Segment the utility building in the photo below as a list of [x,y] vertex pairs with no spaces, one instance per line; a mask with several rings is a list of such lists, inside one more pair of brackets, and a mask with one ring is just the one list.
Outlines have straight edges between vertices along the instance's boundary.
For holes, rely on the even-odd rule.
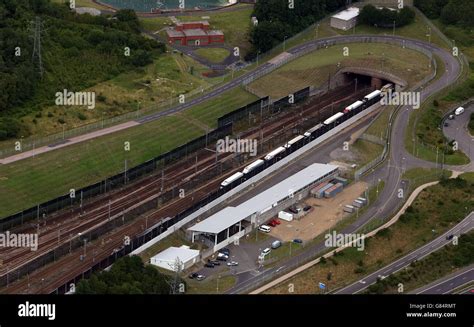
[[207,45],[215,43],[224,43],[224,35],[222,31],[216,30],[210,30],[210,24],[206,21],[194,21],[190,22],[178,22],[174,28],[170,28],[166,30],[167,35],[168,39],[168,43],[172,44],[190,46],[196,46]]
[[171,247],[165,250],[150,258],[150,263],[154,265],[168,270],[175,271],[179,268],[180,271],[187,269],[196,263],[199,259],[200,251],[191,249],[187,246],[183,245],[180,247]]
[[357,18],[359,14],[359,8],[353,7],[351,7],[332,16],[331,19],[330,23],[331,27],[343,30],[347,30],[353,28],[357,23]]

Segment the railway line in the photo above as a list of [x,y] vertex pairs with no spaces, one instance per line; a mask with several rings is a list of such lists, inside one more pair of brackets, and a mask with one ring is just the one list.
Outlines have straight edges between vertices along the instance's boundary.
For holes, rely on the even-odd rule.
[[[192,170],[195,172],[191,176],[196,175],[198,171],[215,168],[214,155],[205,150],[199,162],[197,153],[195,164],[186,163],[173,166],[174,170],[168,172],[168,181],[165,185],[159,177],[137,183],[141,186],[127,194],[124,189],[114,194],[113,203],[110,196],[105,197],[102,201],[96,202],[97,206],[88,206],[89,211],[83,210],[84,215],[77,216],[69,220],[67,228],[61,224],[49,225],[46,233],[41,234],[41,245],[38,252],[34,253],[16,252],[4,261],[4,265],[6,264],[10,272],[16,268],[25,265],[41,253],[46,253],[65,243],[70,242],[72,237],[76,237],[107,222],[111,219],[119,219],[127,209],[132,210],[134,204],[152,199],[160,196],[161,192],[157,192],[157,184],[164,185],[169,188],[177,181],[191,178],[184,176]],[[122,245],[124,236],[132,237],[142,232],[149,225],[155,224],[165,217],[174,216],[185,208],[204,198],[211,192],[217,189],[222,176],[218,177],[190,194],[186,198],[175,201],[146,216],[136,219],[136,221],[103,236],[103,240],[109,235],[113,235],[106,244],[112,244],[110,247],[104,243],[93,250],[100,256],[107,256]],[[82,272],[87,265],[93,265],[95,256],[90,263],[85,256],[81,262],[77,264],[78,253],[83,249],[77,249],[66,256],[45,267],[39,269],[32,274],[27,276],[26,285],[25,279],[21,280],[13,287],[9,285],[2,292],[12,293],[30,291],[31,277],[41,281],[41,287],[34,292],[51,292],[61,284],[61,280],[54,279],[55,271],[61,271],[59,277],[70,280]],[[329,108],[321,108],[319,104],[309,104],[302,107],[299,115],[295,115],[290,112],[283,115],[284,117],[276,120],[263,122],[260,127],[253,131],[242,133],[241,137],[253,138],[259,135],[267,140],[273,138],[284,126],[287,130],[298,126],[301,122],[301,116],[306,118],[326,116],[333,112],[333,105]],[[352,97],[343,98],[338,101],[329,97],[322,103],[336,103],[347,100]],[[68,237],[56,237],[57,231],[68,229]],[[228,160],[231,156],[222,153],[220,161]],[[52,279],[56,280],[50,284],[43,282]],[[65,267],[73,268],[65,271]],[[57,217],[51,221],[58,221]],[[51,269],[47,266],[57,267]],[[4,254],[0,251],[0,257]],[[98,245],[88,245],[94,247]]]

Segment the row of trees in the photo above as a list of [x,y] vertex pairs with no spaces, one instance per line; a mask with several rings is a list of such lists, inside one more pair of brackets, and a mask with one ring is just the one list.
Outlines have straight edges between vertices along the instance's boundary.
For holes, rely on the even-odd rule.
[[359,22],[365,24],[373,26],[375,25],[379,27],[392,27],[394,26],[399,27],[407,25],[413,22],[415,17],[415,12],[411,9],[409,7],[405,7],[399,11],[395,10],[391,10],[387,8],[379,9],[372,5],[365,5],[361,11],[359,17]]
[[474,26],[474,1],[458,0],[415,0],[414,4],[427,16],[432,19],[440,19],[442,23],[449,25],[457,25],[464,28],[470,28]]
[[[125,256],[115,262],[109,271],[104,271],[97,274],[93,274],[90,279],[84,279],[79,282],[76,289],[76,294],[170,294],[174,281],[168,276],[161,273],[154,267],[150,265],[145,266],[139,256]],[[185,280],[178,280],[178,283],[185,285]]]
[[[99,82],[109,79],[119,74],[151,63],[156,56],[165,51],[165,45],[144,37],[140,33],[140,23],[134,11],[128,10],[118,11],[114,18],[100,16],[78,15],[71,11],[66,4],[51,3],[50,0],[0,0],[0,139],[18,136],[21,117],[33,111],[40,110],[42,106],[54,103],[54,94],[60,90],[67,89],[78,91],[92,86]],[[40,79],[37,61],[32,60],[34,27],[31,23],[39,16],[44,26],[42,34],[42,56],[45,75]],[[23,129],[20,135],[27,136],[28,132]],[[126,48],[130,48],[130,56],[126,55]],[[11,119],[15,119],[17,123],[11,124]]]
[[252,59],[258,52],[262,53],[267,51],[283,41],[306,28],[329,13],[346,6],[346,0],[300,0],[294,2],[294,8],[290,8],[288,0],[259,0],[255,5],[253,15],[257,17],[259,22],[257,26],[253,28],[250,34],[250,40],[253,45],[253,50],[247,55],[246,59]]

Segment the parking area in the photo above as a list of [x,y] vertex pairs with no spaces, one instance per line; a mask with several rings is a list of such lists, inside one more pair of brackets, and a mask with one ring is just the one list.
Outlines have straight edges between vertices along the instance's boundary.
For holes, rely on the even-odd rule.
[[312,207],[309,213],[298,219],[294,219],[289,222],[280,219],[281,224],[271,229],[270,235],[274,238],[279,239],[285,242],[295,239],[301,239],[304,241],[312,240],[323,232],[333,227],[340,221],[350,214],[343,211],[344,205],[351,204],[353,200],[362,195],[367,188],[366,182],[357,182],[349,185],[343,191],[332,198],[308,198],[300,204],[304,205],[309,205]]

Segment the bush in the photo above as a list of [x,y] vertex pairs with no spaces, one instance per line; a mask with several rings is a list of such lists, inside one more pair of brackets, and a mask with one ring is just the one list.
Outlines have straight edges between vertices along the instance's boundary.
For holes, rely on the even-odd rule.
[[105,102],[107,98],[102,94],[100,94],[97,96],[97,100],[100,102]]
[[60,124],[65,124],[65,120],[63,118],[59,118],[58,121]]
[[49,112],[48,111],[47,117],[51,118],[52,117],[54,116],[53,113]]
[[6,140],[6,139],[18,137],[20,132],[21,126],[20,122],[18,120],[11,118],[6,117],[4,118],[0,118],[0,140]]
[[87,117],[82,113],[78,113],[77,116],[80,120],[85,121],[83,120],[87,120]]
[[371,26],[376,25],[383,28],[393,28],[394,22],[396,27],[399,27],[407,25],[413,22],[415,17],[415,12],[411,9],[409,7],[405,7],[399,11],[390,10],[389,8],[378,9],[374,6],[369,4],[369,5],[364,6],[360,13],[359,17],[359,21],[364,24],[371,25]]

